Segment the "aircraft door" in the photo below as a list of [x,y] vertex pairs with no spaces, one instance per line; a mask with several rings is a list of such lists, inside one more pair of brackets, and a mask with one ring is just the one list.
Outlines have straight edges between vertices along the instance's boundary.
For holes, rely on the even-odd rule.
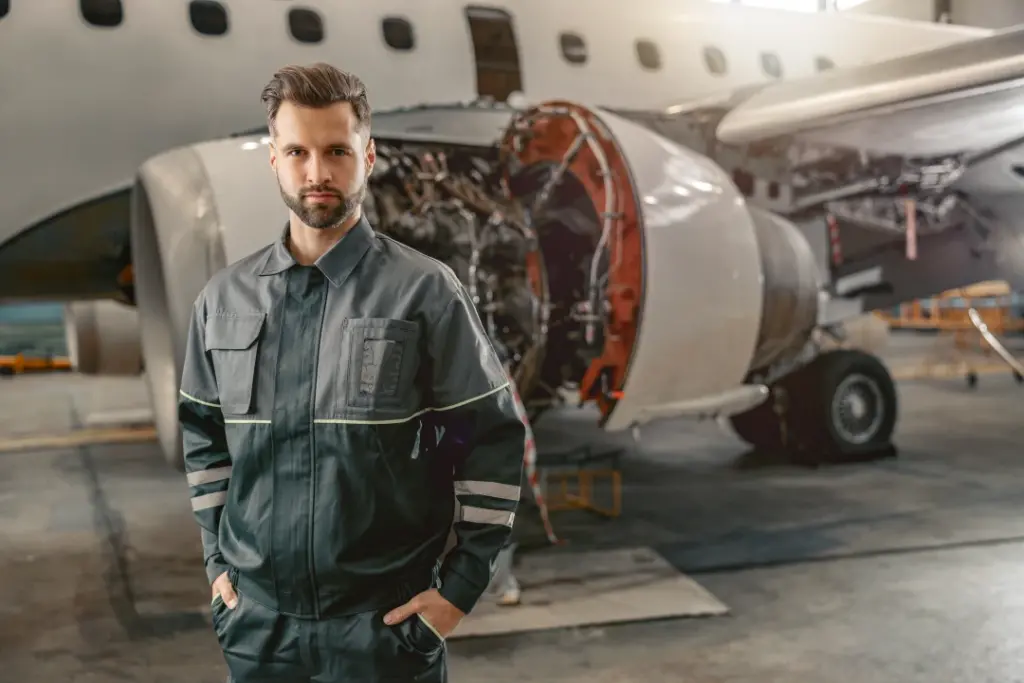
[[466,15],[473,44],[477,75],[477,92],[480,97],[490,97],[499,102],[507,101],[510,94],[522,91],[523,87],[517,43],[511,15],[500,9],[481,6],[471,6],[466,8]]

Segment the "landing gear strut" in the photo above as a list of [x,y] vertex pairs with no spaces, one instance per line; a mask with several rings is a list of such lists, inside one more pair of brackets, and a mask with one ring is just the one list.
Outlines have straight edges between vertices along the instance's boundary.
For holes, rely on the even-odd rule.
[[887,455],[892,452],[891,438],[897,419],[898,405],[895,385],[885,365],[872,355],[856,350],[840,349],[824,352],[809,364],[782,379],[772,387],[769,399],[752,410],[732,417],[732,425],[738,436],[756,448],[768,451],[786,450],[803,462],[839,462]]

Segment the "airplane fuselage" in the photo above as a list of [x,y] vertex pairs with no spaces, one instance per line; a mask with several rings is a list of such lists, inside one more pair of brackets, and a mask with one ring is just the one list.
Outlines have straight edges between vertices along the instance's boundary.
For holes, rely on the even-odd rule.
[[[526,102],[555,98],[633,109],[649,109],[754,83],[809,76],[823,69],[880,60],[986,34],[982,30],[864,16],[783,12],[669,0],[646,0],[624,4],[610,0],[592,0],[587,3],[498,1],[475,7],[447,0],[424,3],[396,0],[356,3],[308,2],[314,14],[278,2],[250,5],[203,2],[126,2],[121,18],[88,14],[90,3],[16,2],[0,21],[0,91],[6,94],[0,113],[0,145],[8,161],[0,193],[0,264],[8,275],[0,280],[0,299],[106,296],[102,285],[44,285],[53,267],[85,272],[97,257],[119,265],[126,203],[119,201],[141,162],[167,149],[257,128],[265,123],[258,95],[269,76],[283,63],[325,60],[356,72],[366,81],[374,109],[461,101],[518,90]],[[35,225],[43,229],[38,239],[10,240]],[[50,222],[61,224],[48,238],[42,236]]]

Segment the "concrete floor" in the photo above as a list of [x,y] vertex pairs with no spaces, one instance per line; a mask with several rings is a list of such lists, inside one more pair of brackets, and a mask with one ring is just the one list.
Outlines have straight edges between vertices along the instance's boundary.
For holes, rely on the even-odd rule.
[[[1021,448],[1021,387],[1006,377],[990,377],[973,393],[957,382],[903,384],[900,389],[904,410],[898,437],[899,458],[880,462],[812,470],[750,462],[731,437],[720,436],[714,428],[667,426],[644,435],[645,454],[628,469],[625,499],[629,519],[606,525],[601,544],[627,543],[639,534],[732,608],[729,617],[638,624],[454,644],[455,670],[465,681],[664,682],[685,680],[828,683],[1020,680],[1024,640],[1017,625],[1024,621],[1024,515],[1024,452]],[[577,530],[564,521],[558,528],[574,538],[585,537],[582,519]]]
[[[624,516],[600,523],[580,512],[555,515],[556,529],[578,548],[651,545],[731,607],[730,616],[455,641],[450,645],[452,681],[553,681],[579,683],[711,681],[861,682],[1012,681],[1022,677],[1024,608],[1024,452],[1021,448],[1021,388],[1008,375],[986,376],[972,393],[959,381],[902,383],[898,459],[839,467],[805,469],[757,460],[714,424],[666,424],[648,428],[625,468]],[[221,682],[225,672],[205,610],[209,596],[198,561],[199,547],[183,478],[162,464],[153,443],[0,454],[0,681]],[[586,414],[573,413],[537,426],[540,444],[586,437],[590,429]]]

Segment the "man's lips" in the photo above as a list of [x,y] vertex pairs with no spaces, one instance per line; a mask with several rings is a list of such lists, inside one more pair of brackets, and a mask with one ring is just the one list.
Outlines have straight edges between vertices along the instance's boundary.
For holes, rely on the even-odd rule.
[[309,199],[322,201],[328,199],[340,199],[337,195],[330,193],[306,193],[305,198]]

